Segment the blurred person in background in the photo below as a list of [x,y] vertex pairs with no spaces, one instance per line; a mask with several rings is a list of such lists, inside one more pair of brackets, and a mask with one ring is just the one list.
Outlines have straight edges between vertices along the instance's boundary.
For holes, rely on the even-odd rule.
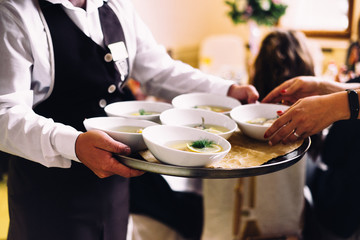
[[352,78],[353,78],[360,75],[360,17],[358,21],[357,36],[358,36],[356,40],[351,43],[348,49],[345,63],[346,65],[347,70],[348,74],[351,74]]
[[[360,19],[359,17],[358,23],[357,34],[357,38],[356,40],[351,42],[349,47],[348,47],[344,65],[340,66],[339,70],[335,79],[335,81],[342,82],[346,82],[359,76],[360,76]],[[336,64],[335,67],[337,68]]]
[[261,100],[273,89],[285,81],[299,75],[315,75],[314,64],[313,58],[310,52],[306,37],[301,31],[276,29],[264,37],[257,57],[256,58],[251,71],[250,82],[256,88],[259,93],[259,100]]

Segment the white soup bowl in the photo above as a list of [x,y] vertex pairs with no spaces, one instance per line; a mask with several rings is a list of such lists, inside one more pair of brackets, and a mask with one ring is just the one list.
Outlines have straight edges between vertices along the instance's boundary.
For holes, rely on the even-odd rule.
[[230,111],[232,109],[237,106],[241,105],[240,101],[234,98],[222,95],[210,93],[189,93],[187,94],[183,94],[176,97],[172,100],[172,105],[176,108],[183,108],[202,109],[197,106],[214,106],[226,108],[230,110],[222,112],[221,113],[225,114],[229,114]]
[[115,140],[123,143],[129,146],[132,152],[134,152],[147,149],[142,136],[142,133],[124,132],[116,130],[121,127],[127,126],[136,127],[140,129],[144,129],[149,126],[158,125],[158,124],[151,121],[144,120],[130,119],[115,117],[95,117],[93,118],[84,119],[83,123],[87,131],[88,130],[100,130],[106,133]]
[[263,118],[272,119],[278,117],[277,111],[285,111],[290,107],[288,106],[278,104],[258,103],[252,104],[242,105],[235,108],[230,112],[230,116],[238,125],[243,134],[247,135],[249,137],[262,141],[268,140],[264,138],[264,135],[269,126],[260,125],[247,122],[259,118]]
[[[190,167],[203,167],[220,160],[230,151],[231,147],[230,143],[225,139],[217,135],[198,129],[180,126],[160,125],[156,126],[152,126],[144,129],[143,136],[145,143],[152,154],[160,161],[167,164]],[[175,149],[168,146],[169,143],[177,141],[193,141],[202,140],[204,139],[212,141],[222,147],[222,151],[214,153],[200,153],[184,151]]]
[[[159,122],[160,113],[164,111],[173,107],[171,104],[162,102],[146,101],[124,101],[112,103],[108,105],[104,109],[107,115],[111,117],[121,117],[133,119],[148,120],[152,121]],[[154,114],[146,115],[133,115],[142,110],[151,113],[151,112]]]

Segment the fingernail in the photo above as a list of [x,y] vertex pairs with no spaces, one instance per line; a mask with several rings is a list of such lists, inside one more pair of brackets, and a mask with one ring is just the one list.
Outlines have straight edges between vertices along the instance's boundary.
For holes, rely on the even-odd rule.
[[280,110],[276,112],[279,116],[283,114],[283,111]]
[[131,152],[131,148],[127,146],[127,147],[124,148],[124,153],[126,154],[130,154]]
[[281,92],[282,93],[286,93],[288,91],[286,89],[282,89]]
[[264,138],[268,138],[268,136],[265,132],[264,137]]
[[273,143],[270,141],[267,143],[271,146],[273,146]]

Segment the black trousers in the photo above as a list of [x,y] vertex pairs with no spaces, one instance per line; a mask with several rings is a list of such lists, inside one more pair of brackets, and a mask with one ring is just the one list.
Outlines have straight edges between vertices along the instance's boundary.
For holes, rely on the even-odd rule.
[[71,169],[49,168],[25,159],[10,160],[8,186],[10,218],[9,240],[40,240],[44,239],[61,240],[78,240],[82,239],[91,240],[107,239],[112,240],[125,240],[126,236],[128,217],[128,180],[118,176],[100,179],[82,164],[73,162]]
[[130,179],[130,212],[133,213],[146,215],[159,221],[175,230],[185,238],[188,239],[200,239],[201,237],[203,225],[203,197],[195,193],[181,192],[177,192],[172,190],[166,181],[161,175],[152,173],[146,173],[142,176]]

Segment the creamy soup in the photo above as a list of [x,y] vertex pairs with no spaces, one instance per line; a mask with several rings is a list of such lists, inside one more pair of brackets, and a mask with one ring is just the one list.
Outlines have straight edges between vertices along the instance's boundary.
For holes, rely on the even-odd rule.
[[277,119],[277,117],[273,118],[269,118],[259,117],[261,118],[257,118],[247,121],[247,123],[266,126],[271,126],[273,122]]
[[199,124],[198,124],[187,125],[194,128],[203,130],[211,133],[218,134],[224,133],[230,131],[229,129],[222,126],[210,124],[203,124],[205,125]]
[[208,110],[220,113],[227,112],[231,110],[231,108],[224,107],[220,106],[210,105],[197,105],[193,107],[196,108]]
[[121,127],[117,127],[110,130],[120,132],[133,133],[142,133],[143,129],[142,127],[134,126],[119,126]]
[[179,150],[183,151],[199,153],[214,153],[223,151],[223,148],[219,145],[211,141],[205,140],[193,141],[185,140],[181,140],[179,141],[172,141],[167,143],[166,146]]
[[137,112],[133,112],[128,115],[136,116],[149,115],[155,115],[160,114],[160,112],[152,111],[148,111],[143,109],[139,109]]

